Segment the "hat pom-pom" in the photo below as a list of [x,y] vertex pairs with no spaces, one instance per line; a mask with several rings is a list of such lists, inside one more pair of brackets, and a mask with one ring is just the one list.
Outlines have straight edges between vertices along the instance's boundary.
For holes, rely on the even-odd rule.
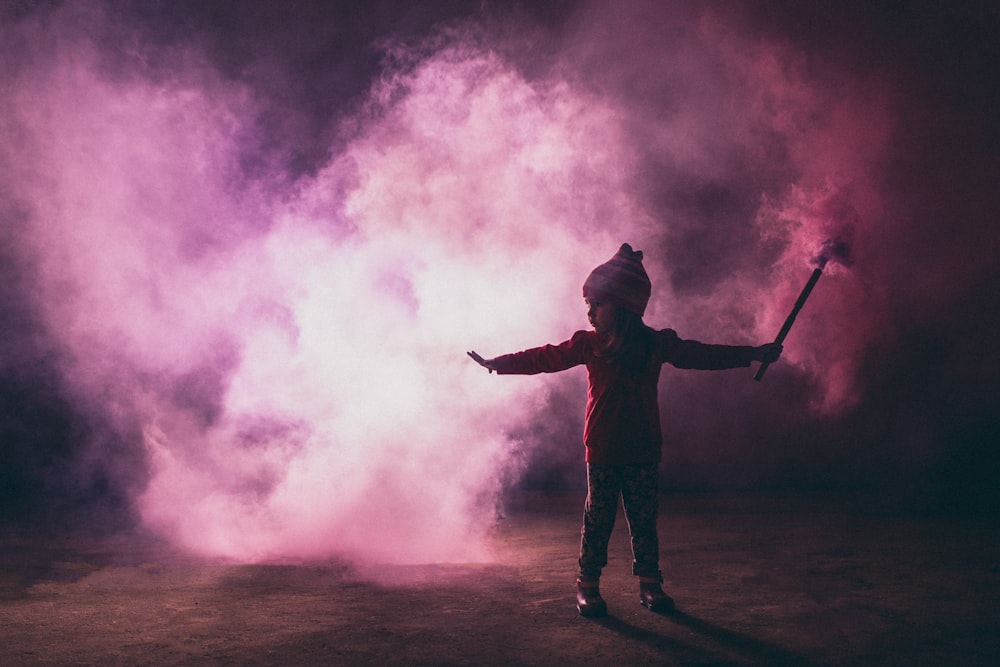
[[623,254],[626,256],[630,256],[640,261],[643,259],[643,251],[634,251],[630,244],[624,242],[619,249],[619,253]]

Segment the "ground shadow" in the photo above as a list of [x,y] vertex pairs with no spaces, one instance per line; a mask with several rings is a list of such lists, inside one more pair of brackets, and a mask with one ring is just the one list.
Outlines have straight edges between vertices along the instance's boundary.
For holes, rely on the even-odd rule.
[[745,661],[754,664],[777,665],[792,667],[815,667],[815,663],[774,644],[708,622],[690,615],[680,610],[673,610],[660,616],[695,633],[703,638],[703,642],[688,642],[651,630],[637,627],[620,618],[609,616],[596,620],[599,624],[629,639],[642,642],[659,652],[669,654],[682,664],[722,664]]

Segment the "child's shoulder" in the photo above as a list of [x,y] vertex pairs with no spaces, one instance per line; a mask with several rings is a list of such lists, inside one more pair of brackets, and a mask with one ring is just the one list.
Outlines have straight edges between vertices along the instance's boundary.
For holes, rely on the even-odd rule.
[[577,330],[571,337],[568,342],[569,347],[591,350],[594,349],[600,339],[600,335],[595,330]]
[[662,349],[669,348],[676,344],[680,339],[677,333],[674,329],[668,328],[659,329],[653,328],[649,328],[650,336],[653,343],[658,349]]

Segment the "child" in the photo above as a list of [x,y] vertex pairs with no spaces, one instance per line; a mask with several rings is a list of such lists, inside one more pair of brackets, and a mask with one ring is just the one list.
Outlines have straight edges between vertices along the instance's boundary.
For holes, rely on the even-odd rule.
[[657,388],[661,365],[666,362],[680,368],[713,370],[749,366],[753,360],[773,362],[780,356],[781,346],[773,343],[757,347],[712,345],[680,339],[672,329],[655,330],[643,324],[642,317],[651,293],[651,284],[641,262],[643,255],[624,243],[611,259],[593,270],[582,287],[592,331],[578,331],[567,341],[485,360],[473,351],[467,354],[487,369],[502,374],[529,374],[558,372],[584,363],[587,367],[589,388],[584,431],[588,484],[588,492],[584,512],[577,584],[577,607],[580,614],[589,617],[606,615],[607,607],[599,592],[599,578],[607,560],[607,550],[620,496],[632,538],[633,574],[639,577],[639,603],[657,613],[673,610],[673,601],[662,589],[657,530],[658,498],[658,470],[661,457],[661,433]]

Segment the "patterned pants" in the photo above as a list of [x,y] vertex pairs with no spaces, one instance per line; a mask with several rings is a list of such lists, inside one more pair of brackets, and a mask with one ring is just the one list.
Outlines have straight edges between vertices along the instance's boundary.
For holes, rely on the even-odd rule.
[[607,550],[616,517],[618,503],[621,498],[630,531],[633,555],[633,575],[647,577],[659,577],[659,546],[657,533],[658,497],[658,464],[617,466],[588,464],[588,493],[584,513],[579,564],[581,577],[599,577],[603,568],[607,563]]

